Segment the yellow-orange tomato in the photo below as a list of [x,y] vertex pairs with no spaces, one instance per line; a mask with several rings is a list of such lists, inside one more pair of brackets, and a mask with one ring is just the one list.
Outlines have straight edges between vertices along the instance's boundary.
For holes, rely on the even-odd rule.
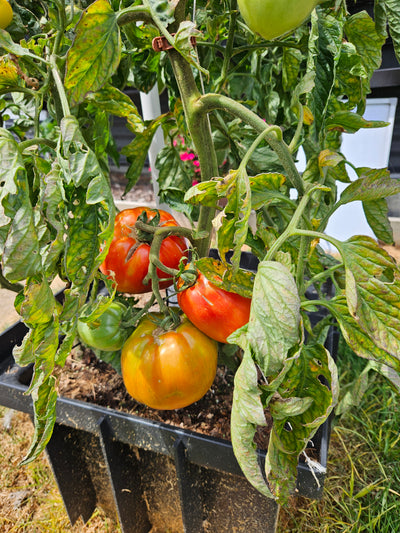
[[183,316],[180,326],[172,330],[166,331],[160,328],[156,322],[160,318],[160,314],[152,313],[143,318],[136,329],[123,346],[121,356],[121,367],[123,380],[128,393],[138,401],[152,408],[165,410],[178,409],[189,405],[197,401],[204,396],[212,384],[216,374],[218,350],[217,343],[200,331]]
[[11,22],[13,18],[13,14],[12,9],[8,1],[6,0],[0,0],[0,28],[3,29],[7,28]]

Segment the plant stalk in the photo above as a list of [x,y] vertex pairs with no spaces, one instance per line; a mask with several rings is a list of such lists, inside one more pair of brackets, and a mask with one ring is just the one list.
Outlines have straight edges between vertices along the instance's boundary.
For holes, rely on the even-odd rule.
[[[182,101],[187,124],[198,158],[200,165],[202,181],[207,181],[218,175],[218,166],[217,159],[214,147],[208,118],[206,114],[200,115],[196,112],[196,104],[201,96],[195,81],[191,67],[187,61],[175,50],[171,50],[169,56],[179,89]],[[201,237],[197,239],[194,244],[197,250],[199,257],[204,257],[208,255],[211,239],[212,221],[215,214],[215,209],[207,206],[201,206],[198,224],[197,226],[198,232],[207,231],[207,237]]]
[[[196,104],[197,113],[201,116],[217,109],[224,109],[241,119],[260,133],[269,127],[261,118],[245,106],[223,95],[209,93],[200,97]],[[288,147],[284,141],[277,138],[274,131],[265,136],[267,142],[277,155],[287,174],[288,179],[297,190],[301,197],[304,193],[304,186],[303,181],[296,167],[291,153]]]

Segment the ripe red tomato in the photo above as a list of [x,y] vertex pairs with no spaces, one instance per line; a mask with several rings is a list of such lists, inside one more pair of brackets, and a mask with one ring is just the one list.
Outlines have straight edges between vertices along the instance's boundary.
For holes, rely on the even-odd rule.
[[[150,242],[141,239],[135,229],[135,223],[142,214],[146,215],[150,224],[159,212],[160,219],[157,226],[179,226],[171,214],[165,211],[153,209],[146,207],[137,207],[124,210],[118,213],[115,220],[114,236],[105,260],[100,267],[101,272],[115,281],[118,291],[133,294],[138,294],[151,291],[151,282],[144,284],[143,281],[148,272],[149,262]],[[186,240],[179,236],[169,236],[163,240],[160,251],[159,259],[166,267],[178,269],[181,258],[187,256],[187,247]],[[169,275],[157,269],[157,274],[161,280],[159,288],[168,288],[173,282]]]
[[[222,343],[227,343],[227,337],[237,329],[246,324],[249,320],[251,299],[235,293],[229,292],[212,284],[201,272],[198,272],[198,276],[196,281],[193,285],[178,293],[177,297],[179,306],[194,325],[210,337]],[[182,283],[178,282],[178,288]]]
[[249,28],[253,31],[261,35],[264,39],[271,40],[276,38],[297,28],[310,14],[320,0],[238,0],[238,6],[241,14]]
[[128,393],[139,402],[156,409],[178,409],[189,405],[199,400],[207,391],[215,378],[218,352],[217,343],[201,332],[184,317],[180,325],[174,330],[165,331],[158,326],[156,321],[160,319],[161,314],[151,313],[143,318],[136,329],[123,346],[121,356],[121,367],[123,380]]

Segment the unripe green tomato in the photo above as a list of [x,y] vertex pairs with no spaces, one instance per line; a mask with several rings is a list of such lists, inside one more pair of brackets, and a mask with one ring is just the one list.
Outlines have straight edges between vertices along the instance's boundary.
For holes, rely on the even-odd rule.
[[267,40],[271,40],[276,38],[297,28],[310,14],[320,0],[238,0],[238,6],[241,14],[247,25],[253,32],[257,33]]
[[6,29],[12,21],[13,17],[13,12],[11,7],[8,1],[6,0],[0,0],[0,28],[2,29]]
[[84,344],[92,348],[104,351],[116,351],[121,349],[125,342],[131,331],[122,326],[122,321],[125,311],[125,306],[118,302],[112,302],[106,310],[94,321],[89,323],[79,320],[77,327],[79,337]]

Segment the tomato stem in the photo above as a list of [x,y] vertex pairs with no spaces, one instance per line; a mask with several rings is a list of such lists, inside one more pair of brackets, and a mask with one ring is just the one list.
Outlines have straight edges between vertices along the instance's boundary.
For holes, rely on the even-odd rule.
[[148,23],[154,23],[148,8],[142,5],[137,5],[135,6],[131,6],[121,10],[117,14],[117,24],[120,26],[131,23],[131,22],[142,21]]
[[[197,112],[201,115],[208,113],[217,109],[224,109],[241,119],[260,133],[270,127],[264,120],[242,104],[226,96],[212,93],[209,93],[201,96],[196,103]],[[274,150],[286,172],[289,180],[301,196],[304,194],[304,184],[294,162],[293,157],[286,143],[281,139],[277,138],[276,134],[273,130],[265,138],[269,145]]]

